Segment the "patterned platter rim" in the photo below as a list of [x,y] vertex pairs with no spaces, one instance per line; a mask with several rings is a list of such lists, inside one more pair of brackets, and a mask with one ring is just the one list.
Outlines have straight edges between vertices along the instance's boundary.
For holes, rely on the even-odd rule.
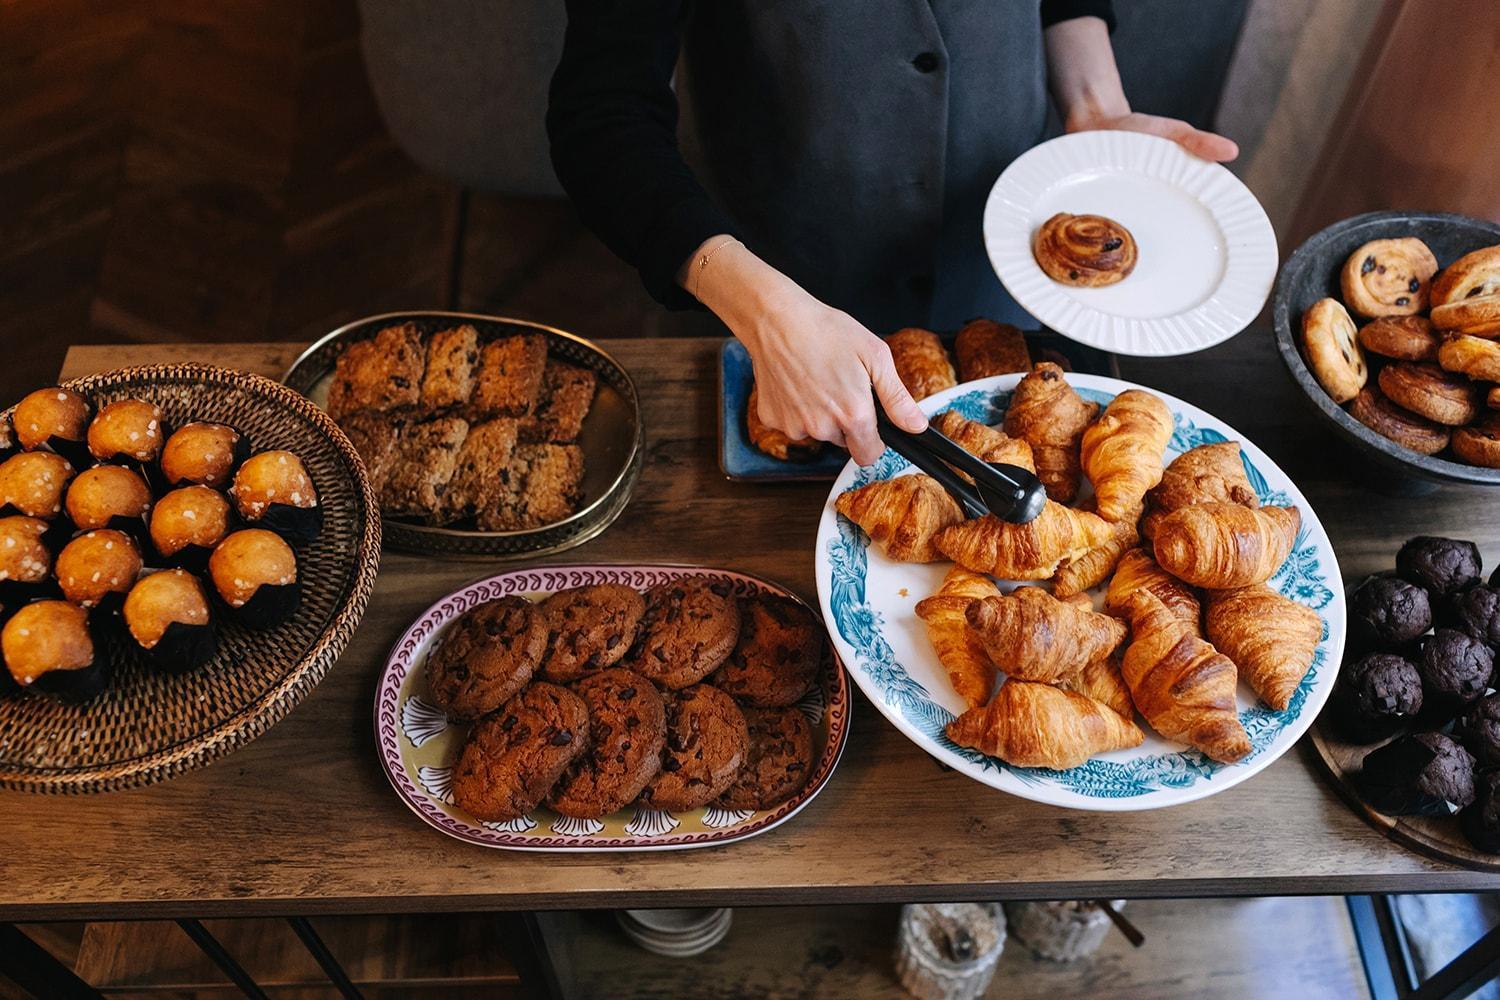
[[624,397],[633,421],[633,440],[609,486],[568,518],[535,528],[508,532],[466,530],[417,524],[404,520],[383,518],[386,545],[404,550],[434,554],[478,555],[514,559],[553,554],[584,543],[609,526],[624,509],[621,493],[628,498],[638,479],[645,443],[645,432],[637,388],[627,369],[613,356],[592,341],[559,328],[532,321],[486,314],[441,310],[403,310],[370,315],[345,324],[325,334],[300,353],[283,376],[282,383],[305,396],[329,372],[342,344],[370,338],[385,326],[410,321],[450,320],[478,324],[508,326],[540,333],[568,343],[572,349],[592,356],[594,370],[609,373],[611,386]]
[[358,567],[347,601],[335,620],[274,686],[220,724],[169,746],[126,761],[62,771],[36,768],[17,770],[0,767],[0,787],[21,791],[51,793],[88,793],[114,791],[152,784],[191,771],[249,743],[282,719],[319,683],[348,644],[366,609],[374,586],[380,555],[381,519],[369,515],[377,506],[361,459],[344,433],[327,414],[304,396],[265,376],[201,363],[131,366],[64,381],[59,385],[85,393],[163,382],[192,382],[233,387],[271,401],[311,422],[334,446],[353,472],[355,492],[365,510],[357,548],[346,557]]
[[407,738],[402,726],[400,698],[406,679],[429,641],[443,624],[474,605],[507,594],[548,593],[569,587],[616,582],[641,589],[683,576],[704,576],[759,592],[785,596],[808,606],[798,595],[779,584],[756,575],[712,567],[664,564],[574,564],[510,570],[479,579],[444,596],[420,614],[393,646],[378,682],[374,707],[374,732],[382,768],[401,801],[428,825],[456,839],[487,848],[543,852],[586,853],[677,850],[724,845],[759,835],[791,819],[821,792],[841,759],[849,734],[852,709],[847,675],[833,645],[820,675],[829,735],[807,784],[797,796],[744,822],[713,832],[598,838],[593,835],[528,836],[466,822],[450,815],[404,764],[400,740]]
[[[1250,481],[1262,499],[1297,504],[1304,518],[1291,556],[1269,583],[1284,593],[1292,589],[1323,618],[1325,630],[1312,666],[1286,711],[1277,713],[1258,705],[1240,713],[1254,747],[1250,758],[1233,765],[1216,764],[1192,749],[1149,756],[1139,751],[1101,757],[1066,771],[1017,767],[948,741],[942,727],[954,717],[898,662],[883,632],[886,622],[865,598],[867,536],[835,512],[834,499],[847,489],[910,468],[904,459],[888,450],[874,466],[862,468],[850,462],[830,491],[820,521],[815,553],[818,596],[830,636],[856,682],[879,711],[904,735],[945,765],[989,786],[1033,801],[1091,811],[1136,811],[1182,804],[1216,794],[1252,777],[1290,749],[1311,726],[1333,688],[1345,641],[1344,591],[1335,553],[1316,512],[1295,484],[1254,442],[1211,414],[1165,393],[1119,379],[1069,373],[1068,381],[1086,397],[1100,402],[1128,389],[1143,389],[1159,397],[1174,414],[1173,454],[1203,443],[1230,440],[1240,443]],[[1008,374],[962,384],[920,401],[924,410],[931,415],[951,407],[972,419],[993,421],[1022,375]]]

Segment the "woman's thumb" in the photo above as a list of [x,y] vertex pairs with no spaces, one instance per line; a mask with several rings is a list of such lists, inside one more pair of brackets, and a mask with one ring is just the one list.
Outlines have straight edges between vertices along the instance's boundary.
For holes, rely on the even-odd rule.
[[928,421],[918,405],[899,378],[888,352],[882,352],[876,356],[870,368],[870,377],[877,396],[887,415],[896,426],[911,433],[919,433],[927,427]]

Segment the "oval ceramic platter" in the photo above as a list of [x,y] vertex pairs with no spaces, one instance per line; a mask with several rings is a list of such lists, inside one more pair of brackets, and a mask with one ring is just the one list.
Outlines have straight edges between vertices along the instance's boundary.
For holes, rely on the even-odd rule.
[[[1123,131],[1090,131],[1061,136],[1037,146],[1016,159],[995,182],[984,210],[983,235],[991,263],[1008,292],[1030,313],[1056,332],[1110,352],[1144,356],[1178,355],[1207,348],[1237,334],[1257,316],[1271,290],[1278,263],[1276,236],[1262,206],[1248,188],[1223,166],[1191,156],[1177,144],[1155,136]],[[1104,215],[1126,226],[1138,243],[1138,260],[1132,273],[1115,285],[1093,288],[1068,286],[1050,279],[1033,259],[1032,238],[1042,223],[1057,212]]]
[[449,720],[428,698],[424,667],[427,653],[446,624],[473,606],[513,594],[537,601],[564,588],[609,583],[643,589],[684,576],[701,576],[728,584],[737,597],[768,593],[801,599],[773,582],[725,570],[680,566],[569,565],[510,571],[471,583],[429,607],[395,644],[379,682],[375,707],[376,742],[385,772],[403,803],[430,825],[455,838],[483,846],[503,849],[565,852],[667,850],[720,845],[762,833],[788,820],[810,802],[828,781],[842,753],[850,725],[848,682],[835,654],[829,649],[817,685],[798,705],[813,723],[816,751],[813,771],[806,786],[793,798],[768,811],[730,810],[714,806],[678,813],[632,805],[620,813],[596,821],[564,817],[541,808],[515,820],[499,823],[477,821],[453,804],[448,784],[469,725]]
[[[1333,549],[1315,513],[1290,479],[1256,446],[1206,411],[1151,389],[1168,406],[1176,419],[1166,461],[1195,446],[1228,440],[1240,443],[1248,477],[1264,504],[1295,504],[1303,520],[1291,555],[1268,585],[1317,611],[1325,626],[1312,666],[1285,711],[1276,712],[1258,704],[1246,685],[1239,686],[1240,717],[1252,740],[1252,754],[1234,766],[1216,763],[1197,751],[1162,739],[1143,724],[1147,740],[1138,748],[1099,755],[1083,765],[1063,771],[1017,767],[950,741],[943,729],[964,707],[930,645],[914,605],[937,590],[950,563],[897,563],[870,547],[866,533],[834,511],[834,499],[843,492],[875,480],[914,471],[905,459],[889,449],[873,467],[847,466],[833,487],[821,518],[816,551],[816,578],[823,612],[838,653],[865,694],[900,731],[944,764],[976,780],[1024,798],[1079,809],[1115,811],[1142,810],[1189,802],[1225,790],[1263,769],[1293,745],[1314,720],[1333,687],[1344,644],[1344,593]],[[1001,423],[1019,373],[966,383],[924,399],[920,404],[930,415],[948,409],[989,424]],[[1140,386],[1107,377],[1070,374],[1068,380],[1086,400],[1105,404],[1121,391]]]

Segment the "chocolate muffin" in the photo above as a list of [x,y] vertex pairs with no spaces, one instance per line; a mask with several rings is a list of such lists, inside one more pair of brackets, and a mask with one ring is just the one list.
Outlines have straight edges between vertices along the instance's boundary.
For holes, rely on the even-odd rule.
[[1379,574],[1367,578],[1351,595],[1349,615],[1350,637],[1356,648],[1368,648],[1379,645],[1400,645],[1410,642],[1427,631],[1432,625],[1433,615],[1428,594],[1425,589],[1391,574]]
[[496,822],[514,819],[531,811],[547,796],[570,764],[587,750],[590,740],[588,709],[583,699],[565,688],[539,681],[476,724],[469,734],[453,772],[452,793],[455,804],[479,820]]
[[741,630],[741,612],[727,586],[701,577],[683,577],[654,586],[646,594],[647,607],[639,640],[626,665],[662,687],[675,691],[697,683],[723,665],[735,648]]
[[1478,582],[1480,578],[1481,562],[1479,550],[1474,542],[1429,536],[1418,536],[1405,543],[1397,554],[1396,569],[1399,576],[1429,591],[1431,596],[1438,597],[1459,591]]
[[666,708],[661,696],[647,679],[630,671],[616,668],[595,673],[577,684],[574,690],[588,704],[591,746],[564,777],[548,801],[549,807],[564,815],[594,820],[618,811],[637,797],[661,768],[661,755],[666,743]]
[[569,682],[619,663],[634,643],[646,605],[644,595],[630,587],[611,583],[559,590],[542,602],[540,608],[546,622],[549,638],[540,673],[542,677],[555,682]]
[[668,728],[666,746],[662,756],[661,770],[640,795],[644,803],[656,808],[679,811],[696,809],[716,800],[735,782],[746,760],[749,748],[749,737],[745,716],[731,697],[711,685],[698,684],[669,695],[667,701]]
[[811,773],[814,752],[812,727],[800,710],[794,707],[776,708],[751,708],[744,710],[750,741],[748,759],[738,778],[719,800],[727,808],[739,810],[769,809],[796,795],[805,785]]
[[1474,759],[1465,749],[1444,734],[1432,732],[1404,736],[1367,754],[1355,781],[1361,795],[1372,807],[1389,815],[1450,815],[1469,805],[1475,798]]
[[814,683],[823,650],[823,629],[806,608],[796,601],[781,596],[763,595],[745,601],[742,608],[743,623],[739,641],[732,655],[715,676],[714,683],[744,704],[762,707],[778,707],[792,704],[804,695]]
[[1439,723],[1446,721],[1469,704],[1485,694],[1490,685],[1494,669],[1494,654],[1491,649],[1469,635],[1452,629],[1440,628],[1425,642],[1418,666],[1423,680],[1423,713]]
[[1500,590],[1485,586],[1474,586],[1449,596],[1444,602],[1439,617],[1441,623],[1463,632],[1492,647],[1500,645]]
[[527,599],[512,595],[478,605],[462,613],[442,632],[427,659],[425,669],[431,699],[450,716],[457,719],[474,719],[489,713],[514,697],[531,679],[541,661],[548,635],[543,615]]
[[1476,774],[1474,781],[1475,791],[1474,801],[1460,815],[1460,825],[1465,835],[1477,849],[1491,853],[1500,853],[1500,771],[1489,771]]
[[1500,767],[1500,694],[1490,694],[1473,703],[1456,721],[1452,734],[1475,758],[1478,766],[1484,768]]
[[1346,664],[1330,700],[1329,717],[1335,731],[1345,739],[1357,743],[1371,743],[1391,735],[1410,722],[1423,707],[1423,690],[1420,672],[1412,662],[1398,655],[1386,653],[1374,653]]

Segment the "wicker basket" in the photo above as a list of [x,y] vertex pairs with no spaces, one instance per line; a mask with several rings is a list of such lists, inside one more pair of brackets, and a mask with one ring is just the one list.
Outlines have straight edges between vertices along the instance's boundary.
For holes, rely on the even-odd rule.
[[[1090,955],[1098,949],[1110,928],[1111,920],[1095,901],[1007,902],[1005,908],[1011,932],[1038,957],[1061,962],[1071,961]],[[1112,904],[1117,911],[1124,906],[1125,900],[1115,900]]]
[[352,445],[330,418],[304,397],[265,377],[196,363],[131,368],[65,382],[100,405],[130,396],[160,405],[170,426],[201,419],[238,427],[256,449],[287,449],[299,455],[317,487],[325,523],[319,539],[298,549],[303,598],[295,616],[277,628],[253,632],[228,621],[219,621],[219,651],[208,664],[181,676],[169,676],[146,667],[139,657],[115,642],[107,650],[115,671],[108,690],[85,704],[67,704],[34,693],[0,694],[0,787],[29,791],[87,793],[144,785],[188,771],[248,743],[280,719],[319,682],[346,645],[368,604],[380,557],[380,523],[364,468]]

